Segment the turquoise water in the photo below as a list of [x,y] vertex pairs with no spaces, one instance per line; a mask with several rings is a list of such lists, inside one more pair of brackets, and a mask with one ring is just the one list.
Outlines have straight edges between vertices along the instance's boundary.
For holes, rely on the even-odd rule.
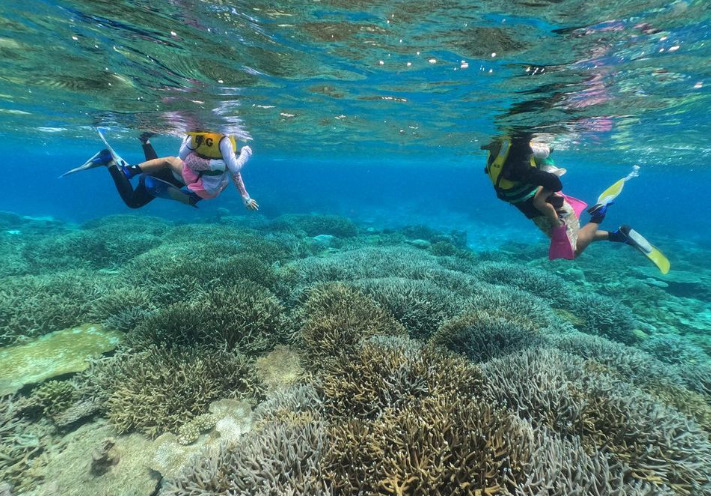
[[[5,172],[0,212],[0,495],[175,495],[280,494],[711,495],[711,222],[706,201],[711,184],[708,109],[711,105],[711,10],[706,0],[590,2],[581,0],[496,1],[294,0],[280,2],[205,0],[5,0],[0,6],[0,150]],[[498,200],[485,173],[483,143],[522,129],[552,145],[566,193],[592,204],[604,189],[639,165],[640,175],[627,183],[601,227],[631,225],[669,258],[672,270],[664,275],[641,253],[623,244],[596,242],[574,261],[547,260],[548,239],[515,209]],[[158,155],[176,155],[185,132],[203,127],[233,134],[255,151],[241,174],[260,212],[247,211],[233,186],[195,209],[161,198],[136,211],[125,207],[104,167],[57,178],[102,149],[97,127],[129,164],[144,160],[137,136],[148,131]]]

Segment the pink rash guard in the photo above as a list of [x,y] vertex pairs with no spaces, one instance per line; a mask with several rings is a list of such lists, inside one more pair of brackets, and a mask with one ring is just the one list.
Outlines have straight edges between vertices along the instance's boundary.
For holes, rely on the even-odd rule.
[[209,199],[217,197],[226,187],[228,183],[228,173],[230,174],[245,204],[251,199],[245,187],[240,171],[250,158],[252,154],[252,149],[248,146],[241,147],[239,156],[237,157],[229,139],[221,139],[220,144],[220,151],[223,159],[206,159],[199,156],[190,148],[191,140],[189,136],[184,139],[179,152],[179,157],[184,163],[182,173],[183,179],[189,189],[202,198]]

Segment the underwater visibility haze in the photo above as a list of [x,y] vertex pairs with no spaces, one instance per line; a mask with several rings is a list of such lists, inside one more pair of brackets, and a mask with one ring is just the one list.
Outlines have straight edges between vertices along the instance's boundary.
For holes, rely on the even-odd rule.
[[[206,0],[4,0],[0,5],[0,145],[4,177],[0,210],[0,495],[214,496],[221,495],[711,495],[711,220],[710,209],[711,8],[707,0],[481,0],[291,0],[278,2]],[[573,260],[549,260],[549,240],[527,217],[499,199],[484,169],[491,140],[523,133],[550,146],[565,192],[592,205],[604,190],[639,167],[607,210],[602,230],[628,225],[653,246],[600,241]],[[97,129],[128,165],[145,160],[139,138],[147,132],[158,156],[177,156],[187,131],[209,130],[235,136],[238,148],[254,152],[239,173],[259,210],[247,210],[244,195],[230,184],[218,198],[201,200],[195,208],[161,197],[134,211],[123,203],[105,164],[59,178],[104,148]],[[163,196],[178,193],[163,183]]]

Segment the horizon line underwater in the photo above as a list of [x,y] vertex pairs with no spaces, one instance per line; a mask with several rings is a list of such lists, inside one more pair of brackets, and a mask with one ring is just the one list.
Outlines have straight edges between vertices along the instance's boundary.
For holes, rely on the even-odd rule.
[[406,0],[250,2],[203,0],[143,1],[31,0],[0,3],[0,154],[6,162],[0,221],[0,496],[457,495],[468,496],[711,496],[711,222],[705,202],[711,185],[709,134],[711,27],[706,0],[624,0],[604,6],[580,0],[411,2]]

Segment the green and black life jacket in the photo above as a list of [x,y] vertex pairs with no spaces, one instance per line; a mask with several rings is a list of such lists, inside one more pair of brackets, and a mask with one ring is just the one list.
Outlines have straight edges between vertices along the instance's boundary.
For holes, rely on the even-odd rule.
[[[512,144],[510,138],[505,138],[498,142],[498,151],[496,145],[489,150],[489,154],[485,171],[493,184],[498,198],[510,203],[519,203],[525,201],[534,196],[537,190],[537,186],[505,178],[511,165],[507,160],[508,159]],[[530,167],[536,167],[536,162],[532,155],[530,163]]]

